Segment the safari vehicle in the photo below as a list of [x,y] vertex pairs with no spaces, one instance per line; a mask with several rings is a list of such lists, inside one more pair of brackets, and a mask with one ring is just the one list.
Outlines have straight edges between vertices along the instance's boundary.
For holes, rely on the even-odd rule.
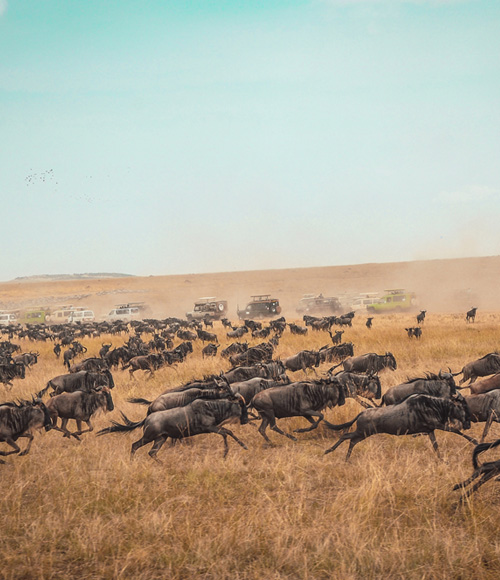
[[376,303],[374,303],[367,308],[367,311],[372,313],[395,312],[406,312],[411,310],[417,306],[417,300],[415,292],[408,292],[403,289],[394,289],[392,290],[386,290],[384,294],[380,297]]
[[296,309],[297,314],[333,314],[342,311],[342,305],[337,297],[325,297],[321,294],[317,295],[313,294],[305,294],[301,299]]
[[370,308],[381,300],[384,294],[380,292],[366,292],[352,297],[350,301],[350,310],[355,312],[364,311],[371,311]]
[[19,320],[20,323],[29,324],[40,324],[45,323],[46,319],[50,312],[49,308],[37,307],[33,307],[22,311]]
[[17,324],[18,322],[18,318],[15,312],[11,311],[0,311],[0,326],[7,326],[13,324]]
[[195,320],[209,319],[212,320],[219,320],[227,314],[228,305],[226,300],[220,300],[213,297],[204,297],[198,299],[195,303],[192,311],[186,313],[186,317],[188,321]]
[[68,323],[74,323],[91,322],[95,320],[95,316],[93,310],[83,309],[79,309],[72,311],[68,318]]
[[51,324],[65,324],[71,322],[86,322],[95,320],[94,312],[84,307],[75,307],[71,305],[67,306],[62,306],[50,313],[46,314],[45,320]]
[[275,298],[271,298],[271,295],[267,294],[268,295],[257,295],[251,296],[251,300],[243,310],[237,310],[238,319],[265,317],[273,317],[281,313],[281,308],[279,304],[279,300]]
[[121,320],[125,322],[129,322],[130,320],[134,320],[141,319],[143,314],[150,308],[143,302],[135,302],[129,303],[116,305],[114,309],[110,311],[107,317],[107,320],[112,321],[117,320]]

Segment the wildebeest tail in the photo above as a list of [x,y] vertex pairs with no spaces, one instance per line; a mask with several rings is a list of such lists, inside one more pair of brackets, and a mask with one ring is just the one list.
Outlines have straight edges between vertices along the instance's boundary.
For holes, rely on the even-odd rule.
[[343,424],[335,425],[330,423],[323,419],[323,423],[330,429],[335,430],[341,430],[346,429],[353,425],[364,411],[363,411],[357,415],[354,419],[349,422]]
[[136,429],[143,426],[145,424],[147,417],[141,421],[135,423],[129,420],[122,412],[121,415],[123,420],[125,424],[121,424],[115,421],[111,421],[112,425],[111,427],[104,428],[97,433],[98,436],[110,433],[123,432],[128,432]]
[[136,404],[146,405],[147,406],[151,404],[152,402],[142,398],[131,398],[127,399],[127,403],[128,402]]
[[475,470],[479,468],[478,460],[478,456],[482,453],[499,445],[500,445],[500,439],[499,439],[492,443],[482,443],[476,446],[473,452],[472,460],[473,464],[473,467]]

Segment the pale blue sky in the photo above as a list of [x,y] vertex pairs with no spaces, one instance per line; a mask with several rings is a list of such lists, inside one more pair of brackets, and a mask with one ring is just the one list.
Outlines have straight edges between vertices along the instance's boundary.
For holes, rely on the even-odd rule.
[[327,265],[500,254],[500,1],[381,0],[194,0],[0,0],[0,182],[2,205],[0,280],[32,274],[113,271],[147,275]]

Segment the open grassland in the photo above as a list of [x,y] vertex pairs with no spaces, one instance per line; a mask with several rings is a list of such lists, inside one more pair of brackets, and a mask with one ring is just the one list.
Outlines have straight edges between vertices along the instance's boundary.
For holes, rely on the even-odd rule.
[[[81,444],[53,431],[37,435],[29,456],[7,458],[8,464],[0,467],[2,490],[0,501],[0,578],[95,578],[174,579],[197,578],[237,579],[496,578],[500,576],[500,486],[492,481],[461,508],[451,486],[470,475],[472,445],[454,434],[436,433],[444,461],[437,460],[427,437],[374,436],[356,446],[349,462],[344,461],[348,443],[326,457],[322,453],[336,441],[337,434],[324,428],[300,435],[297,443],[270,431],[275,447],[268,448],[254,427],[234,425],[234,432],[250,447],[247,452],[230,440],[230,453],[224,461],[222,437],[206,434],[174,447],[166,445],[159,454],[162,466],[152,461],[143,447],[130,462],[130,444],[141,436],[141,429],[126,435],[113,434],[101,437],[86,433]],[[403,327],[416,325],[412,314],[376,316],[371,332],[364,326],[364,317],[355,317],[352,329],[346,329],[343,340],[355,343],[355,354],[392,351],[398,361],[398,370],[381,374],[383,389],[426,372],[450,368],[456,373],[465,364],[500,347],[500,313],[482,311],[475,324],[466,325],[463,314],[428,314],[421,342],[408,339]],[[194,353],[178,369],[164,368],[148,381],[140,371],[131,381],[127,371],[115,371],[114,411],[93,421],[97,429],[107,426],[111,418],[118,419],[120,410],[133,420],[142,419],[146,408],[125,402],[128,397],[152,398],[166,389],[196,377],[230,368],[222,358],[202,360],[199,340]],[[52,344],[22,342],[23,351],[39,350],[40,362],[1,399],[23,398],[41,389],[48,379],[65,372],[62,363],[52,354]],[[292,336],[287,329],[275,354],[283,358],[305,348],[317,348],[331,342],[327,333],[310,333],[304,337]],[[336,424],[352,419],[361,408],[349,398],[344,407],[327,410],[326,418]],[[117,346],[127,336],[82,340],[92,356],[105,340]],[[287,431],[306,425],[304,418],[279,420],[280,427]],[[214,325],[223,347],[229,343],[220,323]],[[494,423],[488,441],[500,436],[500,426]],[[471,433],[479,439],[483,424],[473,426]],[[317,370],[322,374],[331,365],[325,364]],[[290,376],[303,379],[302,371]]]

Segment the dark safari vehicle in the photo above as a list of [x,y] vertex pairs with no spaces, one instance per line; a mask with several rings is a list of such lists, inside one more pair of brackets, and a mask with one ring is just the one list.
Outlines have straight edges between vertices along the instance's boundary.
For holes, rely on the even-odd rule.
[[256,295],[251,297],[252,301],[248,303],[245,309],[241,310],[238,309],[237,312],[239,319],[252,318],[258,318],[273,317],[281,313],[281,308],[279,304],[279,300],[275,298],[271,298],[271,295]]
[[342,311],[342,306],[337,297],[325,297],[321,294],[317,295],[313,294],[305,294],[300,301],[297,307],[296,312],[299,314],[334,314]]
[[189,321],[194,320],[210,319],[211,320],[219,320],[226,315],[228,307],[226,300],[219,300],[214,297],[205,297],[197,300],[194,305],[194,309],[191,311],[186,313],[186,317]]

